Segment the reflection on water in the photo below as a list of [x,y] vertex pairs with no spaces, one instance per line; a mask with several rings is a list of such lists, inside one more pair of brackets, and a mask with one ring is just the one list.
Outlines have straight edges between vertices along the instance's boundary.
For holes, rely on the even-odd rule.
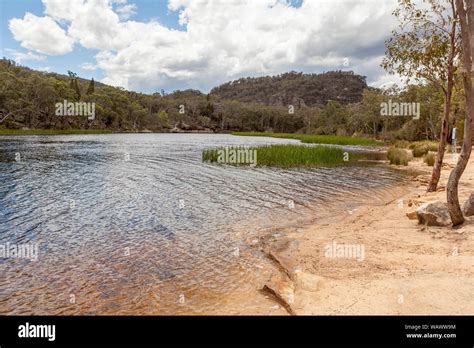
[[16,258],[0,258],[0,314],[148,314],[225,313],[229,294],[243,294],[254,289],[261,256],[247,244],[247,240],[271,227],[299,223],[320,215],[324,206],[337,202],[350,204],[366,197],[377,198],[370,189],[386,188],[402,179],[401,175],[382,166],[323,168],[308,170],[288,170],[264,168],[239,168],[201,163],[201,149],[224,145],[249,145],[296,142],[291,140],[223,135],[172,134],[85,135],[8,137],[0,138],[0,244],[39,243],[39,258],[37,262]]

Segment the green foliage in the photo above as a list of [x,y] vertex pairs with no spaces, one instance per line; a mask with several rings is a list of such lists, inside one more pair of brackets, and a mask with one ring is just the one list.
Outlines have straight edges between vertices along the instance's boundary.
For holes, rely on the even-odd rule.
[[304,143],[327,144],[350,145],[359,145],[368,146],[381,145],[381,143],[376,141],[372,139],[364,138],[357,138],[345,136],[325,135],[294,134],[282,133],[251,132],[234,132],[233,135],[242,136],[264,136],[278,138],[294,139],[299,140]]
[[94,93],[95,89],[95,85],[94,78],[92,78],[89,84],[86,94],[88,94],[89,95]]
[[[346,104],[351,100],[360,100],[357,87],[361,80],[356,74],[335,72],[318,75],[310,75],[291,73],[278,77],[251,79],[225,87],[240,90],[242,84],[248,87],[254,82],[259,86],[259,91],[258,101],[246,102],[228,99],[213,93],[207,95],[195,90],[178,91],[166,94],[155,93],[150,95],[127,91],[121,88],[116,88],[91,80],[82,79],[70,71],[68,76],[36,71],[17,65],[12,61],[4,59],[0,61],[0,126],[13,129],[104,129],[127,132],[144,130],[167,131],[175,127],[188,131],[225,132],[265,132],[265,137],[272,133],[280,137],[299,139],[305,142],[350,145],[377,145],[376,138],[389,141],[404,140],[435,139],[439,133],[443,101],[442,93],[430,84],[420,84],[401,90],[395,88],[384,90],[369,88],[363,90],[360,103]],[[64,100],[94,102],[96,113],[95,120],[89,120],[85,117],[55,116],[55,104]],[[420,120],[404,117],[384,117],[380,115],[381,103],[389,101],[421,102]],[[286,99],[271,100],[262,97],[282,90],[300,95],[304,102],[297,98],[291,101],[295,110],[289,109]],[[318,105],[308,107],[306,95],[312,95],[316,87],[326,90],[318,95]],[[453,106],[459,115],[464,115],[464,96],[458,95]],[[354,85],[345,91],[345,84],[352,81]],[[463,127],[459,120],[455,126]],[[298,83],[306,80],[308,85]],[[337,92],[340,98],[331,95]],[[182,105],[185,113],[179,112]],[[319,78],[326,83],[320,84]],[[81,95],[80,91],[88,91]],[[251,91],[257,92],[252,86]]]
[[407,151],[404,149],[392,147],[390,148],[389,148],[387,153],[387,157],[391,165],[392,164],[398,165],[402,165],[406,166],[411,159],[411,154]]
[[425,155],[424,155],[423,159],[424,163],[425,163],[429,166],[434,166],[435,161],[436,159],[436,155],[434,153],[430,152]]
[[399,140],[401,141],[397,141],[394,145],[395,148],[400,148],[404,149],[409,148],[410,144],[411,143],[405,140]]
[[[286,145],[276,145],[252,147],[233,147],[234,150],[242,149],[250,151],[256,150],[257,166],[264,166],[285,168],[296,167],[330,166],[341,165],[349,162],[344,161],[345,157],[345,151],[341,149],[327,146],[311,146],[284,144]],[[218,162],[219,154],[219,150],[225,151],[225,148],[219,148],[215,149],[207,149],[202,152],[202,160],[208,162]],[[351,159],[352,155],[346,155]],[[233,165],[232,162],[227,164]]]
[[81,96],[81,92],[79,87],[77,74],[70,71],[68,71],[68,74],[70,78],[70,88],[74,90],[76,95],[77,100],[80,100]]
[[330,100],[336,100],[343,104],[359,102],[362,96],[362,92],[367,86],[365,77],[349,72],[336,71],[319,74],[307,74],[291,72],[276,76],[272,76],[253,78],[244,78],[226,83],[211,90],[211,95],[216,96],[221,98],[253,103],[258,102],[268,105],[289,107],[287,105],[292,105],[296,108],[307,106],[319,106],[324,105]]
[[427,147],[428,149],[428,151],[437,151],[438,147],[438,143],[433,141],[416,141],[418,142],[413,142],[409,144],[408,148],[412,150],[418,147],[423,147],[421,148]]
[[422,144],[417,144],[413,147],[412,152],[414,157],[421,157],[429,152],[429,146],[426,144],[420,143]]
[[169,127],[169,118],[168,114],[165,110],[161,110],[158,115],[159,120],[162,127]]
[[[407,78],[407,80],[414,79],[421,81],[428,80],[437,83],[440,87],[446,84],[449,61],[448,57],[451,46],[450,34],[455,20],[449,1],[428,1],[421,3],[411,0],[399,0],[398,5],[393,14],[399,21],[398,29],[392,31],[392,35],[386,42],[386,55],[381,66],[390,73],[396,73]],[[459,54],[459,48],[456,44],[454,57]]]
[[429,141],[420,141],[418,142],[414,142],[409,145],[409,149],[411,149],[414,157],[421,157],[425,155],[430,151],[437,151],[438,147],[438,143]]

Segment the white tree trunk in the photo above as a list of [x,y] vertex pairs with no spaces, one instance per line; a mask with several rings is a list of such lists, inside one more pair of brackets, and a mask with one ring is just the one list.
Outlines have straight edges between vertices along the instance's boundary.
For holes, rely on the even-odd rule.
[[466,102],[466,111],[463,142],[460,156],[456,166],[450,174],[447,186],[447,201],[449,213],[454,226],[464,223],[464,218],[460,206],[458,196],[458,186],[460,178],[466,167],[471,153],[472,145],[472,120],[474,116],[474,94],[472,78],[472,59],[474,52],[474,47],[471,47],[472,37],[474,33],[470,31],[473,25],[474,17],[472,4],[470,4],[470,0],[467,1],[469,13],[467,12],[463,0],[456,0],[456,5],[461,28],[462,46],[462,56],[463,68],[462,73]]

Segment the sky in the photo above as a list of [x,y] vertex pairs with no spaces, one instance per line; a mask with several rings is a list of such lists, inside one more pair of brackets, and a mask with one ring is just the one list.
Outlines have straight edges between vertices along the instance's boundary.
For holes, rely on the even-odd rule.
[[396,5],[396,0],[126,0],[0,0],[0,56],[13,59],[22,65],[39,70],[65,74],[70,70],[85,78],[91,78],[108,84],[146,93],[192,88],[207,92],[217,85],[243,77],[276,75],[290,71],[317,73],[333,70],[350,70],[367,77],[368,84],[377,87],[400,82],[398,77],[387,75],[380,66],[385,50],[384,43],[396,25],[392,12]]

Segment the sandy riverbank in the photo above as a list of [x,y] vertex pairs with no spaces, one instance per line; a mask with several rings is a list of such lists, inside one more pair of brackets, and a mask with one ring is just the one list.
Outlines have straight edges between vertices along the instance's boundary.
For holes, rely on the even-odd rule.
[[[474,217],[468,218],[460,228],[442,227],[427,227],[407,218],[406,213],[413,210],[419,202],[435,200],[446,201],[445,186],[454,161],[451,155],[446,154],[447,166],[443,168],[438,192],[425,194],[427,180],[432,170],[419,159],[415,159],[403,170],[413,170],[422,172],[401,189],[400,197],[385,204],[369,204],[335,217],[329,221],[323,221],[295,232],[289,232],[279,239],[262,239],[262,246],[274,262],[276,269],[264,285],[264,294],[273,298],[290,312],[298,315],[406,314],[474,314]],[[474,189],[474,159],[472,157],[462,178],[459,189],[461,205]],[[333,246],[355,245],[359,253],[353,257],[333,257],[328,250],[338,250]]]

